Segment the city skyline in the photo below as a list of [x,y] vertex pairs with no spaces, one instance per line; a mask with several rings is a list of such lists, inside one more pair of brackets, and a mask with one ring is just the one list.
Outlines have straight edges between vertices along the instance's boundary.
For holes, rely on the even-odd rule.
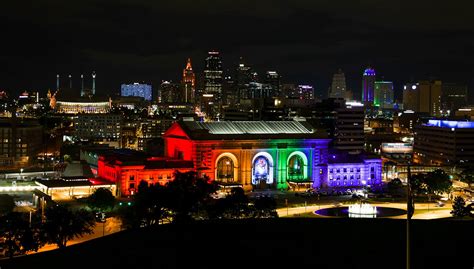
[[[400,4],[392,3],[392,7],[380,5],[374,13],[370,2],[344,3],[345,11],[341,11],[340,4],[317,4],[300,1],[289,3],[264,1],[253,5],[249,2],[233,7],[227,1],[199,3],[183,1],[167,5],[122,2],[107,10],[93,1],[83,4],[62,5],[51,1],[41,1],[34,14],[23,14],[17,3],[8,3],[4,9],[4,24],[13,26],[7,28],[6,35],[12,37],[6,45],[8,53],[1,54],[0,88],[15,93],[25,90],[46,90],[54,87],[54,78],[57,73],[72,74],[79,88],[78,75],[90,73],[93,69],[98,73],[97,92],[109,95],[117,90],[122,82],[145,81],[156,87],[163,80],[179,80],[183,62],[191,58],[196,72],[204,71],[204,58],[209,50],[221,51],[224,71],[235,67],[243,56],[251,67],[262,74],[269,70],[277,70],[287,82],[314,85],[318,94],[326,94],[331,82],[332,74],[341,68],[346,75],[348,89],[354,90],[354,96],[359,96],[361,73],[366,66],[371,65],[384,79],[393,81],[398,98],[403,84],[412,81],[434,78],[444,81],[464,83],[472,87],[473,77],[472,51],[466,49],[474,42],[472,35],[474,24],[468,16],[459,16],[465,12],[461,7],[450,7],[444,12],[436,2],[425,6],[423,1],[412,5],[410,10],[401,12]],[[219,22],[212,35],[202,35],[214,22]],[[270,35],[263,29],[278,29],[278,35]],[[184,18],[180,21],[170,20],[178,14]],[[125,14],[128,19],[121,22],[119,14]],[[45,15],[55,19],[43,19]],[[404,21],[397,20],[402,14]],[[307,32],[308,22],[311,30]]]

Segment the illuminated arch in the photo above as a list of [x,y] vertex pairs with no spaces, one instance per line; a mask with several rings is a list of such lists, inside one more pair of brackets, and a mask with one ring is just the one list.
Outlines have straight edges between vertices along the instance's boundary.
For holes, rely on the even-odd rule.
[[290,179],[291,179],[290,175],[290,161],[292,161],[292,159],[299,158],[303,161],[303,179],[307,180],[308,178],[308,159],[306,155],[303,152],[299,151],[294,151],[288,156],[287,161],[287,178]]
[[220,179],[218,176],[219,161],[224,158],[227,158],[231,160],[232,162],[233,169],[233,173],[232,182],[238,182],[239,178],[238,177],[238,173],[239,165],[237,157],[233,154],[228,152],[226,152],[221,154],[216,158],[215,165],[215,180],[218,181],[223,181],[221,177]]
[[266,179],[266,183],[269,184],[273,184],[273,168],[274,166],[273,161],[273,157],[267,152],[259,152],[253,157],[252,162],[252,184],[255,185],[257,184],[257,178],[255,174],[255,169],[254,165],[256,160],[260,157],[264,157],[268,162],[268,175]]

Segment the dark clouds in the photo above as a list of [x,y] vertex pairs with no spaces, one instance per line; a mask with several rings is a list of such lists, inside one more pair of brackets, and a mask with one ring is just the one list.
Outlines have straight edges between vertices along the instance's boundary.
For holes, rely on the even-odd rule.
[[16,91],[23,89],[44,89],[55,86],[55,74],[59,72],[65,76],[71,72],[76,79],[81,72],[89,73],[93,70],[97,71],[99,92],[110,93],[117,90],[120,83],[137,80],[149,81],[156,85],[163,79],[178,79],[187,57],[192,57],[196,71],[201,71],[206,52],[211,49],[222,50],[225,68],[231,68],[241,55],[260,72],[269,69],[280,70],[286,81],[316,84],[317,89],[326,91],[333,72],[342,66],[351,87],[359,91],[361,70],[370,63],[387,79],[400,83],[407,80],[432,77],[470,82],[473,78],[474,18],[468,13],[472,4],[468,1],[382,1],[378,0],[342,1],[315,1],[311,0],[289,1],[217,1],[147,1],[127,0],[83,1],[39,0],[29,2],[11,1],[1,8],[0,13],[3,27],[3,48],[0,54],[0,88]]

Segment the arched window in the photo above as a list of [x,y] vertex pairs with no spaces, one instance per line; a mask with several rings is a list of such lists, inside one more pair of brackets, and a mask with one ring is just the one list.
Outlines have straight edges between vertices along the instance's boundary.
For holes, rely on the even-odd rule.
[[267,184],[273,184],[274,181],[273,176],[273,159],[271,155],[267,152],[259,152],[253,157],[252,162],[252,185],[258,185],[264,182]]
[[256,158],[253,165],[254,169],[254,177],[259,180],[262,179],[266,180],[269,175],[270,169],[269,161],[268,161],[266,157],[262,156],[258,156],[260,157]]
[[303,158],[299,155],[294,155],[290,157],[288,164],[288,178],[291,180],[303,180],[305,175],[304,176],[305,164]]
[[217,179],[218,181],[227,182],[233,182],[234,180],[234,163],[232,159],[226,156],[225,156],[221,158],[220,158],[217,164]]

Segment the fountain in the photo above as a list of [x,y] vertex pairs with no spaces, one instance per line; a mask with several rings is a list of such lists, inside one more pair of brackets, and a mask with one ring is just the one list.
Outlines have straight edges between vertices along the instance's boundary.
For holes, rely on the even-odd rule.
[[377,207],[371,205],[366,203],[357,203],[359,204],[354,204],[349,206],[348,209],[348,216],[351,218],[376,218],[377,214]]
[[340,207],[331,207],[318,210],[313,213],[318,215],[327,217],[352,218],[376,218],[393,217],[403,215],[407,212],[403,209],[387,207],[378,207],[365,203],[360,202],[352,205]]

